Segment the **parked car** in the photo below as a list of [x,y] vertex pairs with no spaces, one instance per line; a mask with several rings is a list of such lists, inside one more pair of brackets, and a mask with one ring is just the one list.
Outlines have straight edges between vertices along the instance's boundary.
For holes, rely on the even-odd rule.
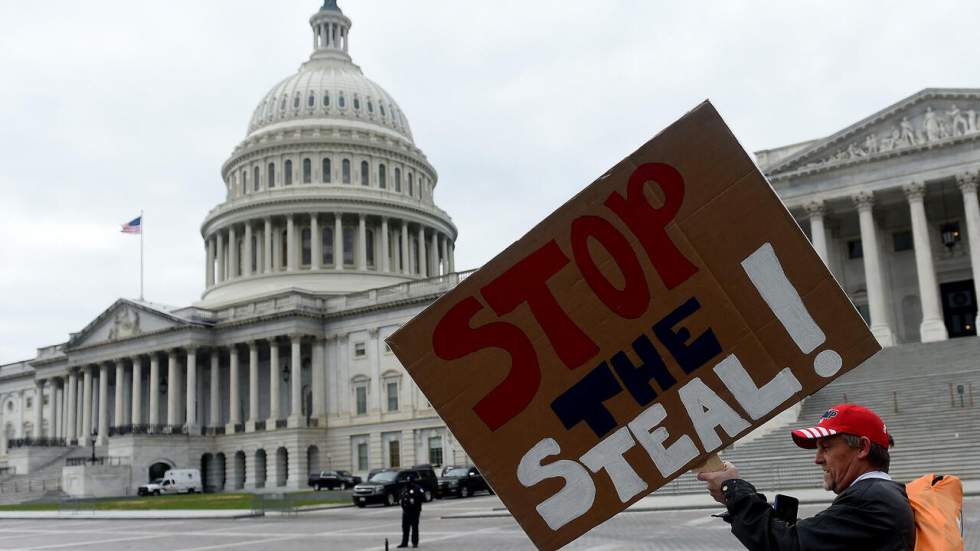
[[362,478],[358,476],[354,475],[348,471],[338,470],[337,473],[341,480],[346,481],[346,488],[353,488],[357,484],[362,483]]
[[325,488],[329,490],[338,489],[345,489],[347,486],[347,481],[340,476],[338,472],[334,471],[323,471],[310,474],[308,481],[308,486],[312,487],[315,491],[319,491]]
[[438,493],[438,497],[445,497],[451,495],[462,498],[470,496],[479,491],[486,491],[493,495],[493,491],[489,486],[479,470],[475,467],[470,467],[457,467],[450,470],[443,476],[439,478]]
[[443,466],[441,471],[439,474],[440,477],[445,477],[451,470],[463,467],[464,466],[458,465],[447,465]]
[[401,493],[411,480],[422,487],[425,501],[431,501],[437,494],[437,480],[431,466],[426,465],[403,469],[387,469],[376,473],[365,482],[355,486],[352,498],[354,504],[358,507],[363,507],[370,504],[379,503],[389,506],[396,505]]
[[199,469],[172,469],[165,472],[164,476],[139,487],[137,492],[139,496],[170,494],[204,492]]

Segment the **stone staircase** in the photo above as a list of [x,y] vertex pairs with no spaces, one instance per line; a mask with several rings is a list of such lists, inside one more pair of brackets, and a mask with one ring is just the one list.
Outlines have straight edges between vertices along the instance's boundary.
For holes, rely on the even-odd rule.
[[0,479],[0,504],[10,504],[36,500],[43,497],[49,499],[62,495],[61,489],[62,471],[66,460],[71,457],[88,457],[90,449],[73,447],[67,448],[59,455],[33,469],[32,473],[8,475]]
[[[844,402],[858,403],[871,408],[881,415],[897,444],[891,451],[891,475],[898,481],[908,481],[928,473],[954,474],[965,480],[980,479],[980,339],[967,337],[939,343],[904,345],[888,348],[804,401],[798,421],[743,445],[735,444],[721,453],[723,458],[737,465],[740,475],[764,491],[821,487],[822,471],[813,463],[814,452],[795,447],[788,432],[794,428],[813,426],[830,406]],[[689,474],[685,474],[660,489],[658,493],[704,493],[704,485]]]

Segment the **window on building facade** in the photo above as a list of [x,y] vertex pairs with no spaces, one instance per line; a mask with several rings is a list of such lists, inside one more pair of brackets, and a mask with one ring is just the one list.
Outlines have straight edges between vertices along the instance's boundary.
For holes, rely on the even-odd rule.
[[345,226],[343,229],[343,261],[345,265],[353,266],[354,262],[354,237],[355,231],[353,227],[349,226]]
[[330,183],[332,174],[331,173],[331,160],[328,158],[324,158],[322,162],[322,172],[321,179],[322,183]]
[[374,231],[369,228],[366,232],[366,248],[365,252],[366,258],[366,262],[369,267],[375,267],[375,246]]
[[288,231],[285,229],[283,229],[280,234],[280,267],[285,268],[288,264]]
[[271,188],[275,187],[275,167],[274,163],[269,163],[267,169],[267,187]]
[[379,109],[382,117],[385,118],[386,118],[386,112],[384,106],[384,105],[379,103]]
[[893,233],[893,250],[896,252],[914,250],[913,237],[911,231],[904,231],[900,232]]
[[47,395],[43,395],[42,398],[42,404],[43,406],[47,406],[49,403],[49,396]]
[[387,184],[386,173],[386,167],[383,163],[379,164],[378,171],[378,183],[380,189],[386,189]]
[[388,442],[389,468],[400,468],[400,440],[389,440]]
[[312,107],[311,108],[315,106],[315,96],[312,92],[309,94],[308,101],[308,107]]
[[346,106],[346,102],[345,97],[342,92],[339,95],[338,100],[338,104],[339,108],[344,109]]
[[351,167],[349,158],[342,161],[342,183],[347,184],[351,184]]
[[354,96],[353,105],[355,110],[359,110],[360,108],[360,101],[357,95]]
[[414,174],[410,173],[408,175],[408,193],[410,196],[414,196]]
[[257,165],[253,170],[253,190],[258,192],[260,184],[260,169]]
[[357,445],[357,455],[358,471],[364,471],[368,470],[368,446],[366,442],[359,442]]
[[309,158],[303,159],[303,183],[308,184],[312,183],[312,162]]
[[373,105],[372,101],[369,98],[367,104],[368,111],[369,113],[373,113],[374,112]]
[[398,398],[398,385],[397,381],[389,381],[386,385],[387,411],[392,412],[398,411],[399,407]]
[[248,185],[248,172],[244,168],[241,172],[241,188],[243,194],[247,193]]
[[354,356],[359,358],[366,356],[366,344],[363,342],[359,342],[354,344]]
[[396,167],[394,173],[394,191],[400,193],[402,188],[401,183],[401,172],[400,168]]
[[32,397],[27,397],[25,401],[25,407],[27,408],[31,408],[33,402]]
[[284,185],[288,186],[293,184],[293,164],[291,160],[286,160],[284,170]]
[[366,385],[358,385],[355,389],[356,415],[365,415],[367,412],[367,389]]
[[443,463],[443,453],[442,440],[440,436],[428,437],[428,447],[429,463],[436,466],[441,466]]
[[322,255],[321,263],[324,265],[329,266],[334,264],[333,237],[333,228],[322,228],[322,237],[321,241],[322,249],[321,253]]
[[863,258],[863,251],[862,242],[859,240],[851,240],[847,242],[848,254],[848,259],[858,259]]
[[361,185],[365,186],[369,186],[369,165],[367,161],[362,161],[360,167],[361,165]]
[[312,253],[311,230],[308,228],[304,228],[301,233],[302,248],[301,263],[306,266],[310,265],[312,261]]
[[325,107],[329,107],[330,103],[330,98],[329,93],[325,91],[322,99],[324,108]]

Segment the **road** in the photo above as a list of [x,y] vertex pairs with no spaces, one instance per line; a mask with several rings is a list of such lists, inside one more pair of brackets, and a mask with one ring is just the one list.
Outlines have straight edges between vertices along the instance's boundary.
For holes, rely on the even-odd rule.
[[[334,550],[373,551],[384,549],[384,541],[387,537],[393,549],[400,539],[400,510],[396,508],[345,508],[290,515],[231,520],[0,520],[0,551],[55,549],[89,551],[204,551],[208,550],[243,551],[279,550],[292,551]],[[741,549],[723,522],[708,515],[714,511],[689,510],[683,511],[631,512],[622,513],[565,548],[577,551],[716,551]],[[423,511],[420,549],[480,551],[529,550],[535,549],[511,517],[473,518],[441,518],[465,513],[490,512],[501,504],[496,498],[484,496],[461,500],[446,500],[428,504]],[[980,498],[968,498],[965,506],[966,550],[980,549]],[[822,506],[801,507],[801,516],[811,515]]]

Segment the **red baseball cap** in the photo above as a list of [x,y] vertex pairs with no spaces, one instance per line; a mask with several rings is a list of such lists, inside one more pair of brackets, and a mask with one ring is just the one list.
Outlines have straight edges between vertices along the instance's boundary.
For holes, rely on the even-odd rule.
[[879,416],[868,408],[854,404],[842,404],[833,406],[824,413],[816,426],[792,431],[792,438],[797,446],[807,449],[816,449],[818,439],[835,435],[841,433],[845,433],[869,438],[872,443],[876,443],[888,450],[889,444],[889,438],[885,424]]

